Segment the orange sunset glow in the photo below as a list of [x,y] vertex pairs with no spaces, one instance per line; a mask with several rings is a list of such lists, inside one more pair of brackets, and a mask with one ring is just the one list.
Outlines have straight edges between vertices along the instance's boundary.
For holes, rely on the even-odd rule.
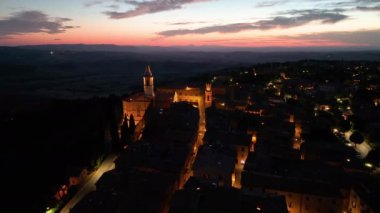
[[5,0],[0,3],[0,45],[14,46],[19,45],[52,44],[69,44],[73,43],[160,46],[208,46],[267,47],[350,47],[378,47],[380,43],[380,29],[377,23],[380,19],[378,3],[374,1],[340,2],[339,0],[333,1],[246,1],[210,0],[187,0],[169,1],[163,0],[145,1],[89,0],[73,1],[54,1],[37,0],[33,2]]

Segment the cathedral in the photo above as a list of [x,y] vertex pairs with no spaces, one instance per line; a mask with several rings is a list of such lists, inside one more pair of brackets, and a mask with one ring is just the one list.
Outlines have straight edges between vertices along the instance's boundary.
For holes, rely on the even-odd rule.
[[144,123],[143,119],[146,111],[151,104],[155,107],[164,109],[169,107],[171,103],[176,102],[185,101],[191,103],[195,106],[201,108],[206,108],[211,106],[212,102],[212,89],[211,84],[207,83],[204,88],[181,87],[171,88],[172,87],[164,88],[159,88],[155,90],[154,85],[154,77],[151,69],[148,64],[143,75],[143,79],[144,93],[137,93],[123,100],[123,114],[127,116],[133,115],[135,120],[136,125],[143,127]]

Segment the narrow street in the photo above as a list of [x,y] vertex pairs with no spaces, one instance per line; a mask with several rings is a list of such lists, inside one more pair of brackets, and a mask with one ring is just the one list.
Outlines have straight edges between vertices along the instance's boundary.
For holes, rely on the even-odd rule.
[[244,168],[244,165],[243,165],[239,163],[238,164],[235,169],[235,181],[233,183],[233,187],[240,189],[241,187],[241,174]]
[[198,138],[198,142],[197,140],[198,145],[201,145],[203,142],[203,137],[205,133],[206,129],[205,127],[206,123],[205,112],[205,106],[204,99],[202,99],[199,104],[199,123]]
[[197,140],[195,145],[195,149],[193,151],[194,154],[193,155],[188,169],[190,172],[189,171],[189,176],[185,178],[187,179],[191,176],[193,176],[192,166],[196,158],[199,146],[203,144],[203,138],[206,131],[205,124],[206,126],[205,111],[205,106],[204,101],[202,98],[201,101],[198,102],[199,118],[199,122]]
[[96,183],[104,173],[111,170],[115,168],[114,161],[117,157],[116,155],[112,154],[105,159],[96,171],[92,173],[86,182],[79,190],[75,195],[64,207],[60,212],[63,213],[69,213],[72,208],[86,195],[90,192],[96,190]]

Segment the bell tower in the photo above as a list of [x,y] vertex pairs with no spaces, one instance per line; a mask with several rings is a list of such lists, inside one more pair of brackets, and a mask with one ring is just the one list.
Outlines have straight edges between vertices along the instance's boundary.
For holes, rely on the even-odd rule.
[[206,83],[205,88],[205,108],[211,107],[212,103],[212,96],[211,83]]
[[153,98],[155,96],[154,91],[154,86],[153,75],[152,73],[149,65],[147,65],[145,69],[144,75],[143,76],[144,88],[144,92],[145,96]]

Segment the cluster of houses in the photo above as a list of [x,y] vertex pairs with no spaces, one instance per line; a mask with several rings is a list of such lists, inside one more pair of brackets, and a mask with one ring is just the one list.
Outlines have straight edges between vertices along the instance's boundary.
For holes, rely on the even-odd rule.
[[[254,70],[240,73],[240,77],[232,76],[215,76],[205,88],[186,87],[153,89],[153,74],[148,66],[144,78],[144,94],[132,96],[124,101],[124,111],[135,116],[142,130],[137,142],[129,144],[115,162],[116,168],[104,174],[97,184],[97,190],[88,194],[71,212],[172,212],[288,212],[292,213],[317,212],[376,212],[380,210],[376,199],[379,194],[380,185],[377,177],[370,175],[372,171],[359,159],[354,149],[335,139],[336,132],[318,127],[318,113],[329,112],[338,106],[323,101],[335,98],[342,88],[355,91],[355,84],[349,87],[328,82],[319,85],[309,80],[297,79],[282,72],[275,78],[265,82],[266,86],[259,86],[255,78],[265,79],[266,73]],[[200,133],[204,113],[205,131],[204,135]],[[349,115],[350,109],[344,108],[341,115]]]

